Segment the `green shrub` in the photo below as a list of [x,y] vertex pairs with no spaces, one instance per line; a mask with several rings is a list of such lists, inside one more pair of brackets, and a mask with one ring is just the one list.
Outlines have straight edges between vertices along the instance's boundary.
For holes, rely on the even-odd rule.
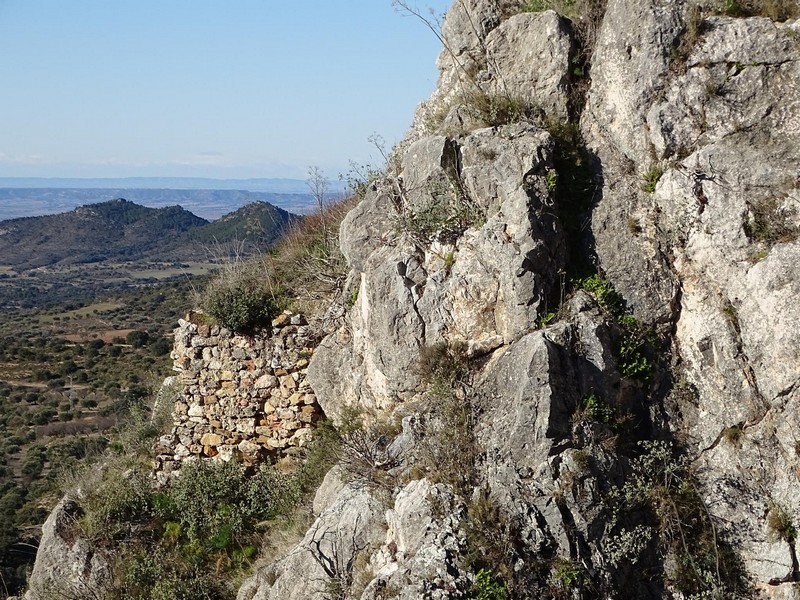
[[119,563],[118,586],[110,595],[114,600],[220,600],[234,598],[233,590],[229,589],[221,577],[197,564],[179,550],[165,551],[159,548],[151,548],[125,553]]
[[573,561],[563,558],[557,558],[554,562],[552,568],[549,590],[551,595],[559,600],[564,599],[578,597],[583,597],[583,593],[590,585],[588,574],[584,568],[579,564]]
[[207,461],[197,461],[184,467],[180,475],[171,485],[167,492],[169,500],[162,504],[163,516],[179,523],[182,531],[191,544],[208,545],[213,549],[224,550],[243,539],[243,535],[257,522],[271,518],[295,504],[298,498],[298,492],[293,480],[280,475],[267,468],[263,468],[254,476],[248,477],[243,466],[234,462],[218,463]]
[[558,179],[558,175],[556,171],[552,169],[548,169],[546,173],[546,186],[549,193],[555,193],[557,187]]
[[610,312],[614,316],[624,314],[626,307],[626,303],[623,297],[616,291],[611,283],[601,277],[596,273],[578,282],[580,287],[594,296],[598,303]]
[[615,417],[615,412],[613,408],[607,404],[599,397],[595,393],[591,393],[581,401],[581,407],[586,415],[592,419],[601,423],[608,424],[612,423]]
[[538,328],[542,329],[546,328],[549,324],[555,320],[557,316],[555,312],[546,312],[545,314],[538,318],[537,323]]
[[143,522],[152,516],[152,500],[151,483],[144,468],[126,469],[120,462],[110,464],[103,470],[100,480],[92,484],[81,504],[84,511],[79,523],[84,533],[89,539],[110,541],[129,531],[134,524]]
[[[645,557],[635,554],[645,550],[653,537],[669,566],[665,574],[667,583],[687,597],[751,597],[741,560],[726,543],[712,520],[712,516],[698,492],[687,459],[677,453],[671,443],[663,441],[646,441],[638,443],[643,453],[633,461],[625,483],[607,496],[611,511],[610,528],[617,533],[609,537],[609,551],[617,561],[635,564]],[[649,540],[636,539],[634,533]],[[638,523],[633,529],[629,523]]]
[[507,600],[507,591],[504,585],[493,578],[491,573],[485,569],[481,569],[475,576],[473,587],[468,597],[469,600]]
[[245,269],[235,270],[220,275],[209,283],[203,298],[203,308],[220,325],[235,332],[252,333],[256,328],[271,326],[271,320],[282,310],[282,302],[279,296],[269,289],[268,283]]
[[596,274],[578,281],[579,287],[592,294],[600,305],[608,311],[621,331],[614,343],[614,351],[618,369],[623,376],[627,378],[645,380],[651,376],[654,368],[652,361],[647,357],[646,349],[652,338],[652,332],[646,328],[630,313],[625,300],[614,288],[613,284]]

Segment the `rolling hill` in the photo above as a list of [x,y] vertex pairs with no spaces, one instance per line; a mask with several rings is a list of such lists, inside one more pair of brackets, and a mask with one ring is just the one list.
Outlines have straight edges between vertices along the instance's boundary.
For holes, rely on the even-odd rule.
[[298,217],[265,202],[258,202],[248,205],[213,222],[209,222],[178,206],[150,208],[120,198],[104,202],[82,206],[65,213],[0,221],[0,263],[18,272],[53,265],[70,265],[111,261],[157,260],[161,262],[189,260],[203,253],[208,244],[237,240],[260,246],[271,244],[292,220]]

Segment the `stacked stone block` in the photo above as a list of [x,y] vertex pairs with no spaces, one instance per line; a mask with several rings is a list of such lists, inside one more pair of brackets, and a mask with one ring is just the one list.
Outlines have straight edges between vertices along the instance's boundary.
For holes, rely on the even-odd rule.
[[285,312],[273,320],[272,328],[250,336],[238,335],[218,326],[204,323],[201,313],[191,313],[179,321],[172,354],[178,392],[174,403],[172,432],[160,439],[157,449],[156,471],[160,480],[165,481],[169,474],[180,469],[184,461],[200,458],[235,459],[251,465],[292,455],[310,439],[313,425],[322,415],[315,396],[306,379],[307,367],[315,345],[312,332],[301,315]]

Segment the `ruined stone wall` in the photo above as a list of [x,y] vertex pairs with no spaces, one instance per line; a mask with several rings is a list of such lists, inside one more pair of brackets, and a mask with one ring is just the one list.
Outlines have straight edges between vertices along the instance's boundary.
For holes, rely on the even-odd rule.
[[238,335],[218,326],[205,324],[193,313],[178,322],[173,353],[176,392],[174,403],[172,432],[161,439],[157,449],[156,470],[161,481],[165,481],[170,472],[179,470],[184,461],[197,457],[227,460],[234,458],[250,465],[291,455],[310,438],[312,425],[322,416],[316,398],[306,380],[307,363],[314,351],[314,336],[301,315],[285,313],[274,319],[272,328],[250,336]]

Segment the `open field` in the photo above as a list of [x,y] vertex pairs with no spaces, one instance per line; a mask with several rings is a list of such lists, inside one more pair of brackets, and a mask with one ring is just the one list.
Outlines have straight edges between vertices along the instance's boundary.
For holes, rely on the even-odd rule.
[[216,264],[196,262],[198,263],[187,263],[183,266],[177,267],[172,266],[168,267],[143,269],[138,270],[134,269],[129,271],[130,277],[137,279],[156,279],[161,280],[174,278],[184,276],[190,276],[207,275],[219,267]]

